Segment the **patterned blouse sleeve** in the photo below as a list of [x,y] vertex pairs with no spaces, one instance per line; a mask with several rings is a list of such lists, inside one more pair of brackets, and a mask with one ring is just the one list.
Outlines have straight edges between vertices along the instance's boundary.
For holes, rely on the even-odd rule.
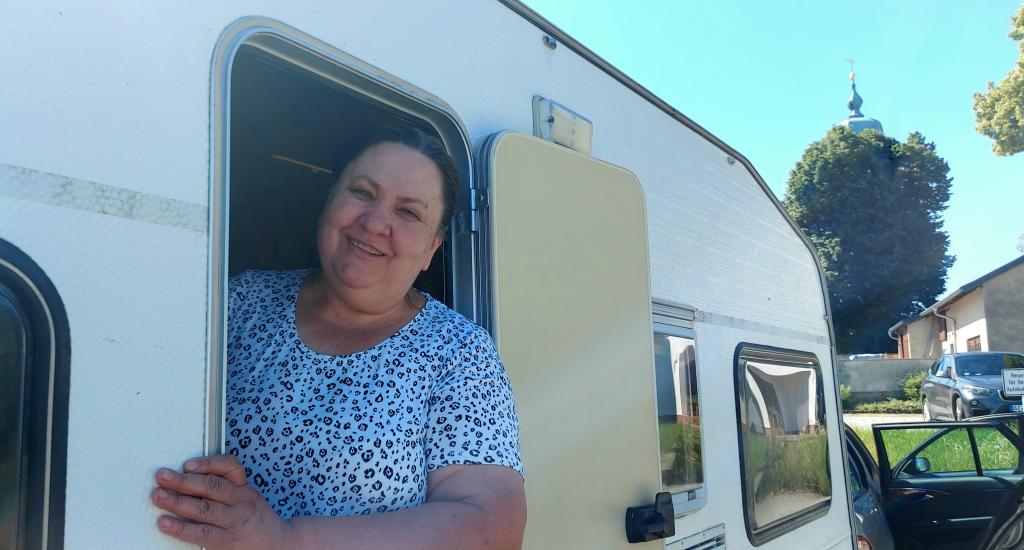
[[251,315],[248,306],[248,298],[253,286],[254,272],[248,271],[234,276],[229,279],[227,300],[228,352],[229,364],[236,349],[236,341],[240,339],[246,322]]
[[524,471],[519,452],[518,422],[512,390],[506,373],[491,338],[483,329],[474,326],[468,337],[453,355],[452,362],[435,385],[430,399],[426,430],[427,471],[455,464],[494,464],[508,466],[522,474]]

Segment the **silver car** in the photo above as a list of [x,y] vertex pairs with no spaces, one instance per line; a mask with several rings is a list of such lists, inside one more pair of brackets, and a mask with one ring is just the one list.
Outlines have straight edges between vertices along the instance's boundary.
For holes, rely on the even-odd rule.
[[882,508],[882,496],[877,465],[864,444],[848,425],[844,425],[845,429],[851,492],[855,517],[856,550],[892,550],[894,546],[892,535]]

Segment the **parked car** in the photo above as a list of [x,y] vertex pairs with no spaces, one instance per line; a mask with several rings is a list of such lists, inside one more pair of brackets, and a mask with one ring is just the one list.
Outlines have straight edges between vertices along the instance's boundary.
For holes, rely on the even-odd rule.
[[1018,353],[998,352],[966,352],[943,355],[934,362],[921,386],[921,397],[923,417],[926,421],[943,419],[961,420],[976,416],[1012,412],[1021,412],[1021,399],[1017,397],[1008,398],[1003,393],[1002,370],[1006,368],[1024,368],[1024,355]]
[[[915,549],[967,550],[976,548],[984,541],[1007,531],[996,523],[1019,521],[1019,516],[1007,512],[1007,499],[1024,477],[1024,443],[1018,435],[1024,427],[1024,415],[1005,414],[954,422],[879,424],[872,427],[878,458],[877,464],[852,430],[847,429],[846,437],[852,476],[857,465],[863,466],[867,484],[861,488],[880,503],[891,538],[886,541],[884,532],[877,525],[877,515],[871,512],[869,496],[852,483],[858,547],[876,549],[889,547]],[[868,506],[864,515],[858,502]]]
[[890,550],[894,548],[892,536],[882,508],[883,497],[879,480],[878,466],[861,440],[849,426],[844,424],[846,440],[851,497],[855,519],[854,532],[857,550]]

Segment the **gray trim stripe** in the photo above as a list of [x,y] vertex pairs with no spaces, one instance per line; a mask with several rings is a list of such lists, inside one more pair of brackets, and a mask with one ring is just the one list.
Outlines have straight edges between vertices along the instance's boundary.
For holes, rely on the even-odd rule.
[[125,218],[145,222],[176,227],[206,234],[208,223],[208,208],[205,206],[136,191],[44,172],[18,166],[0,163],[0,196]]
[[737,318],[721,314],[698,310],[696,314],[696,322],[709,324],[751,332],[803,341],[826,346],[830,346],[830,340],[827,336],[814,334],[793,329]]

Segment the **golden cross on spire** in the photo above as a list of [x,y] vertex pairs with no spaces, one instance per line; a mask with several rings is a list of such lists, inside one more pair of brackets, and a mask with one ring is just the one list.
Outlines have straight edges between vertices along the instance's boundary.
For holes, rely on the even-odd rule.
[[845,60],[850,66],[850,70],[849,77],[851,81],[855,81],[856,75],[854,68],[855,60],[851,58],[846,58]]

